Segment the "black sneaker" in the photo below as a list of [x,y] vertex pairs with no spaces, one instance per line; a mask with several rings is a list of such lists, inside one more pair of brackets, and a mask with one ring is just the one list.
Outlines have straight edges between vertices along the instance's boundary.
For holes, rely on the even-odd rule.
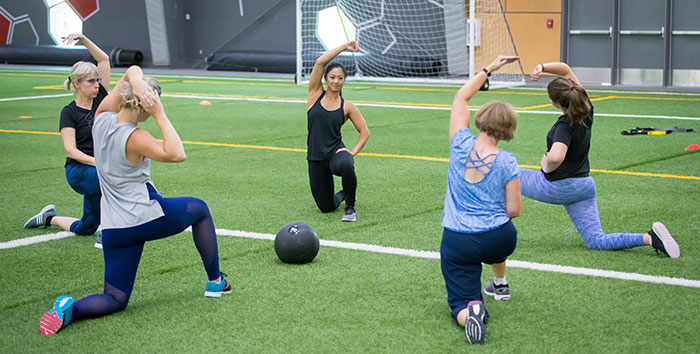
[[665,225],[659,222],[656,222],[652,224],[652,229],[648,232],[651,237],[651,243],[652,247],[656,250],[657,254],[662,253],[667,255],[672,258],[678,258],[680,253],[678,244],[676,242],[672,237],[665,226]]
[[509,284],[495,285],[493,281],[489,281],[484,288],[484,294],[491,296],[496,300],[501,301],[505,301],[510,300]]
[[465,325],[465,334],[470,344],[484,344],[484,340],[486,335],[486,326],[484,322],[485,310],[484,304],[480,301],[471,301],[468,305],[468,316]]
[[356,218],[355,209],[352,207],[349,206],[345,208],[345,212],[343,217],[342,220],[344,222],[352,222],[356,221]]

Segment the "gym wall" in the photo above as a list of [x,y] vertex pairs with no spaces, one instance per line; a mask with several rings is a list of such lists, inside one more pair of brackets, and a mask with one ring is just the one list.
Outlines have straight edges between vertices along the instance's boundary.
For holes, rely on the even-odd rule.
[[[561,60],[560,50],[561,46],[561,0],[502,0],[513,38],[526,75],[539,63],[557,61]],[[548,20],[552,20],[552,27],[547,27]]]

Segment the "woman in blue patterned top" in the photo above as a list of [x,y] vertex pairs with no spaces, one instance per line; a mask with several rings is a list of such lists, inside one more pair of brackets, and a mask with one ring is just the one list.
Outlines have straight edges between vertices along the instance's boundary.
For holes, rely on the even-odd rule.
[[450,120],[450,155],[447,188],[442,223],[444,228],[440,251],[442,271],[452,315],[458,324],[464,327],[469,342],[483,344],[488,317],[481,293],[481,281],[482,263],[491,264],[495,276],[494,281],[487,284],[485,292],[499,300],[505,300],[509,295],[505,275],[505,260],[515,250],[517,232],[510,219],[519,216],[521,205],[520,185],[517,162],[513,154],[496,147],[499,141],[513,139],[517,121],[515,111],[510,104],[494,101],[486,103],[475,116],[475,124],[478,130],[478,136],[473,136],[469,129],[470,115],[467,103],[481,87],[491,73],[506,64],[518,60],[516,56],[500,56],[468,81],[457,93],[453,102]]

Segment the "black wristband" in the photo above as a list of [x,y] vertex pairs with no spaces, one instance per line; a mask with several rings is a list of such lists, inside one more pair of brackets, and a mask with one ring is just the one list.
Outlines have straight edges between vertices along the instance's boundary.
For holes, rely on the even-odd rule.
[[482,71],[488,76],[486,77],[490,77],[491,75],[491,74],[486,68],[482,68]]

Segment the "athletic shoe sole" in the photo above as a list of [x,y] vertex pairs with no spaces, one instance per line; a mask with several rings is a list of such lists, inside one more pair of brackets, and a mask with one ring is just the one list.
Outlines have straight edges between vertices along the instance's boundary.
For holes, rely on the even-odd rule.
[[668,255],[672,258],[678,258],[680,254],[679,246],[670,234],[665,225],[659,222],[654,222],[652,226],[653,232],[658,236],[662,243]]
[[67,317],[69,322],[72,313],[66,313],[67,310],[72,311],[73,298],[69,296],[59,296],[56,300],[52,309],[45,313],[40,320],[40,330],[43,335],[53,335],[61,329]]
[[486,333],[486,326],[483,320],[485,312],[484,304],[480,303],[478,304],[474,304],[468,307],[468,315],[467,320],[465,326],[465,333],[468,340],[470,344],[484,344],[484,341]]
[[342,219],[343,222],[354,222],[356,221],[356,217],[355,216],[349,217],[344,216]]
[[62,328],[63,320],[58,317],[57,313],[53,312],[46,312],[42,317],[40,321],[40,330],[43,335],[52,335]]

